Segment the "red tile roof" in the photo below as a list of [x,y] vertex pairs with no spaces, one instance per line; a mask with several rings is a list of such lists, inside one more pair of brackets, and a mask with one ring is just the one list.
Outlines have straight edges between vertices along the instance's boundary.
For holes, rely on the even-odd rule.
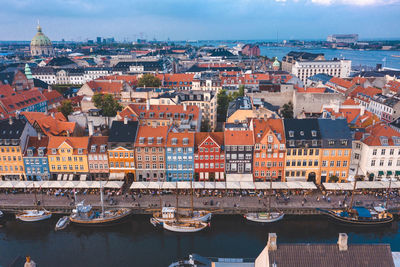
[[36,124],[41,128],[45,135],[51,136],[52,135],[56,136],[60,135],[64,135],[68,132],[72,135],[75,131],[77,126],[76,122],[68,122],[61,112],[54,113],[54,117],[51,115],[46,115],[45,113],[37,112],[22,112],[21,115],[25,116],[30,124],[32,125]]
[[253,132],[249,130],[242,131],[226,130],[224,132],[224,139],[225,145],[254,145],[254,141]]
[[109,80],[107,81],[98,80],[94,81],[90,81],[86,83],[95,93],[112,94],[118,94],[122,92],[124,87],[123,86],[123,81],[115,81]]
[[280,143],[285,143],[285,135],[284,131],[283,120],[281,119],[276,119],[268,118],[267,120],[263,119],[253,119],[253,127],[254,141],[255,143],[259,143],[270,130],[277,136],[279,133],[281,137]]
[[95,80],[106,80],[119,81],[123,81],[127,83],[132,86],[136,86],[138,81],[138,79],[137,75],[112,75],[108,76],[105,76]]
[[[179,114],[179,118],[175,120],[181,120],[180,114],[185,114],[185,119],[188,119],[189,114],[193,114],[193,120],[197,120],[199,116],[199,107],[191,105],[186,107],[186,112],[183,105],[151,105],[149,110],[146,110],[146,105],[140,104],[130,104],[122,110],[119,114],[120,118],[127,117],[134,120],[138,120],[141,113],[144,113],[144,117],[139,119],[147,119],[170,120],[170,118],[167,118],[167,114],[170,113],[173,120],[175,119],[173,114]],[[150,114],[154,112],[154,116],[151,119]],[[161,113],[163,114],[163,118],[159,118]]]
[[330,79],[329,82],[345,88],[347,89],[351,88],[354,84],[353,82],[346,80],[343,79],[338,77],[334,77]]
[[[29,136],[27,144],[27,148],[33,147],[34,148],[35,148],[33,152],[33,156],[38,156],[38,150],[36,150],[40,147],[43,147],[47,149],[49,140],[50,139],[46,136],[42,136],[39,141],[39,138],[35,136]],[[24,154],[24,156],[27,156],[27,149],[25,149]]]
[[323,93],[327,90],[326,89],[325,87],[318,88],[314,87],[303,88],[305,87],[300,87],[299,89],[298,87],[298,92],[301,93]]
[[[102,153],[106,154],[107,153],[107,149],[103,152],[100,152],[100,147],[101,145],[105,145],[107,148],[108,141],[108,136],[91,136],[89,137],[88,152],[91,153]],[[92,145],[96,145],[96,151],[94,152],[91,151],[91,147]]]
[[[172,147],[194,147],[194,142],[195,138],[194,133],[185,132],[181,133],[177,133],[171,132],[168,134],[167,141],[167,146]],[[188,144],[186,145],[183,144],[183,139],[186,138],[188,139]],[[172,144],[172,141],[175,137],[177,140],[177,144],[175,145]]]
[[49,91],[47,90],[43,90],[43,94],[49,102],[49,104],[53,104],[56,103],[61,102],[65,99],[64,98],[58,91],[54,90]]
[[86,154],[89,142],[89,137],[66,137],[54,136],[50,136],[49,139],[48,149],[59,148],[59,146],[65,142],[69,144],[74,150],[74,154],[78,154],[77,148],[78,149],[80,148],[83,149],[83,154]]
[[15,92],[10,95],[3,98],[0,98],[0,104],[4,110],[8,113],[12,113],[18,110],[20,110],[31,106],[45,101],[47,100],[44,96],[39,90],[35,89],[30,90],[18,92]]
[[[169,127],[167,126],[159,126],[155,127],[151,126],[140,126],[137,135],[136,139],[135,146],[147,147],[152,146],[160,146],[164,147],[166,144],[167,135]],[[158,137],[162,137],[161,144],[157,144],[157,139]],[[151,136],[153,139],[153,143],[151,144],[148,143]],[[144,142],[142,145],[140,142],[141,138],[144,138]]]
[[380,123],[373,125],[370,126],[366,128],[366,132],[370,134],[370,135],[364,138],[363,143],[364,143],[370,146],[380,146],[385,145],[382,141],[386,139],[389,142],[386,144],[390,146],[399,145],[400,143],[395,144],[394,138],[393,137],[399,138],[400,140],[400,133],[393,129],[385,123],[381,122]]
[[224,144],[224,133],[222,132],[196,132],[195,135],[195,144],[196,148],[209,137],[211,137],[219,146],[223,146]]
[[400,92],[400,82],[398,81],[389,81],[386,85],[385,87],[389,89],[391,91],[396,94]]

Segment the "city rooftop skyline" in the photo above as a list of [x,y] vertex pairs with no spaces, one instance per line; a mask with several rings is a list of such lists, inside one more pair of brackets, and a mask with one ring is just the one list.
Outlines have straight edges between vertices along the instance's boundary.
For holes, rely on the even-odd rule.
[[221,0],[213,0],[195,1],[191,0],[139,1],[116,0],[111,2],[104,0],[65,0],[32,0],[10,1],[0,0],[1,7],[0,14],[0,40],[30,40],[35,34],[37,21],[39,20],[45,34],[52,40],[64,40],[83,41],[99,36],[106,37],[114,37],[119,41],[141,38],[163,40],[231,40],[238,39],[242,40],[259,39],[267,40],[300,39],[325,39],[328,35],[338,33],[358,33],[361,39],[400,38],[400,31],[398,27],[400,10],[400,0],[240,0],[235,1]]

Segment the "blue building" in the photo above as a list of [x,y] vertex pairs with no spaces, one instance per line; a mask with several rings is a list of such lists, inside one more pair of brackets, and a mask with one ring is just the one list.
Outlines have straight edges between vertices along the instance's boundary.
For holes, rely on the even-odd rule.
[[49,140],[48,136],[41,136],[40,133],[38,137],[29,137],[27,147],[23,154],[23,158],[26,175],[27,180],[36,181],[49,180],[50,176],[47,155],[47,148]]
[[194,174],[194,133],[178,133],[170,132],[167,137],[166,158],[166,169],[167,181],[188,181],[193,180]]

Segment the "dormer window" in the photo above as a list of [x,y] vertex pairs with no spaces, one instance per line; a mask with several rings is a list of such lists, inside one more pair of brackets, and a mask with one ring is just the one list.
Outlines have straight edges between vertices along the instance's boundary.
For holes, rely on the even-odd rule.
[[314,130],[311,131],[312,137],[316,137],[317,136],[317,132]]
[[300,131],[300,135],[303,136],[304,136],[304,131]]
[[157,144],[162,144],[162,137],[157,137]]
[[57,149],[52,148],[54,149],[52,149],[52,154],[57,154]]
[[335,141],[333,140],[329,140],[328,143],[331,147],[332,146],[335,144]]
[[268,136],[268,141],[269,143],[273,142],[273,136],[271,135]]
[[100,146],[100,152],[105,152],[106,150],[106,144],[105,146],[104,144]]
[[392,138],[395,145],[400,145],[400,137],[394,136]]
[[294,137],[294,131],[289,131],[289,137]]
[[289,140],[289,146],[294,146],[295,144],[294,140]]
[[33,149],[31,148],[30,147],[27,151],[28,156],[31,157],[33,156]]
[[78,148],[78,154],[83,154],[83,149],[82,148]]
[[174,145],[177,145],[177,138],[172,138],[171,142],[173,146]]
[[312,140],[312,146],[317,146],[318,144],[317,140]]
[[148,140],[148,144],[153,144],[153,140],[154,138],[153,137],[149,137]]
[[380,136],[381,144],[384,145],[388,145],[388,138],[384,136]]
[[189,143],[189,139],[187,138],[183,138],[183,143],[184,145],[188,145]]
[[44,156],[44,149],[42,148],[41,147],[38,151],[38,155],[42,157]]
[[96,152],[96,145],[92,145],[91,147],[91,151],[92,153]]
[[144,137],[140,137],[139,140],[139,144],[144,144],[145,138]]
[[342,141],[341,139],[341,145],[346,146],[348,145],[348,140],[343,139]]

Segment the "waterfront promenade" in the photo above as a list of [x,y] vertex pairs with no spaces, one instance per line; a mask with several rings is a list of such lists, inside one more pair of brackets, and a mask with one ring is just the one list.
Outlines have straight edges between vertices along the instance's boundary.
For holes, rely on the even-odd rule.
[[[278,208],[286,211],[290,214],[316,214],[315,208],[339,208],[350,203],[350,196],[330,194],[325,198],[321,192],[316,191],[306,196],[302,195],[291,195],[284,199],[281,195],[278,199],[275,194],[271,199],[271,207]],[[194,207],[198,208],[216,210],[216,213],[227,214],[240,214],[246,211],[261,211],[267,209],[268,205],[268,197],[251,196],[225,196],[224,197],[206,196],[194,196]],[[135,213],[150,213],[155,209],[159,209],[161,202],[163,206],[176,206],[176,195],[171,194],[159,196],[157,195],[144,195],[140,194],[134,195],[127,194],[118,196],[105,196],[105,203],[106,207],[125,207],[132,208]],[[34,193],[24,193],[10,194],[0,193],[0,210],[12,212],[23,209],[34,207]],[[67,213],[74,207],[72,195],[56,196],[54,195],[38,194],[37,199],[41,201],[43,206],[50,210],[61,213]],[[371,205],[384,205],[385,199],[379,196],[373,195],[356,194],[354,198],[354,204],[370,206]],[[100,207],[100,197],[96,194],[77,194],[77,201],[85,200],[85,203],[89,203],[95,207]],[[179,207],[188,208],[192,205],[190,195],[179,195]],[[389,208],[396,210],[400,209],[400,197],[394,196],[389,203]]]

